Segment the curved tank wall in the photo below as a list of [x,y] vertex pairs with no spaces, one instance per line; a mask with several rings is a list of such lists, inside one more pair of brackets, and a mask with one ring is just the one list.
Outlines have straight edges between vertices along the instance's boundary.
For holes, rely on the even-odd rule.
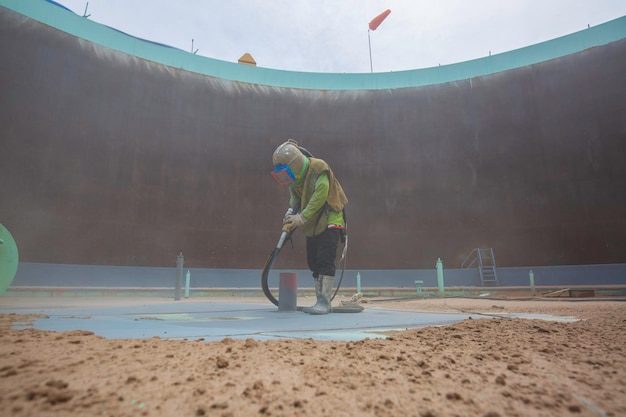
[[[289,136],[330,163],[349,196],[349,268],[397,269],[430,268],[439,257],[453,268],[475,247],[493,247],[499,266],[626,263],[626,57],[626,38],[547,60],[497,72],[441,83],[399,88],[355,89],[307,89],[237,81],[176,68],[102,46],[0,7],[0,118],[2,149],[0,156],[0,221],[11,231],[19,247],[22,261],[109,265],[171,266],[180,251],[190,267],[225,268],[260,268],[276,242],[287,203],[287,193],[270,178],[272,151]],[[294,238],[297,251],[285,249],[277,267],[305,268],[303,237]]]

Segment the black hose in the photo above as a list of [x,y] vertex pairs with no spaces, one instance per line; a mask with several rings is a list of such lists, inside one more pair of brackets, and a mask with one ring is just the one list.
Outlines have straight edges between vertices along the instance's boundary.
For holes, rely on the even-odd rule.
[[278,301],[272,294],[269,288],[268,283],[268,275],[270,270],[277,255],[280,250],[279,248],[275,248],[272,252],[268,257],[265,263],[262,274],[261,285],[264,294],[273,304],[277,306],[279,305]]

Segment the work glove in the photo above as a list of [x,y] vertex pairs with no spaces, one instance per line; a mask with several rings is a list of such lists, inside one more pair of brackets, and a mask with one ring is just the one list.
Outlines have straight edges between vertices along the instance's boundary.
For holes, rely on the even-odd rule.
[[284,224],[283,230],[287,230],[288,231],[292,229],[293,228],[301,226],[305,223],[305,221],[304,217],[300,214],[296,214],[294,215],[286,215],[283,220],[283,224]]

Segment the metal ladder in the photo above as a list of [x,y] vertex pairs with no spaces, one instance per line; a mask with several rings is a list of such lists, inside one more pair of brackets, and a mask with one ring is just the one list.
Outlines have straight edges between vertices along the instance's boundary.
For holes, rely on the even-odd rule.
[[480,278],[480,282],[482,286],[497,286],[498,284],[495,259],[492,248],[474,248],[466,258],[461,265],[461,268],[470,268],[476,265],[478,269]]

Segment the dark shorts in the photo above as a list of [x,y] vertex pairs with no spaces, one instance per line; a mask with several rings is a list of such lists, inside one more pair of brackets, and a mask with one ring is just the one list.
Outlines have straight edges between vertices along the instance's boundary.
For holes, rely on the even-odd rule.
[[338,244],[342,233],[340,229],[332,228],[326,230],[318,235],[306,238],[307,256],[307,260],[309,268],[312,272],[314,277],[318,277],[320,275],[335,276],[336,266],[335,262]]

